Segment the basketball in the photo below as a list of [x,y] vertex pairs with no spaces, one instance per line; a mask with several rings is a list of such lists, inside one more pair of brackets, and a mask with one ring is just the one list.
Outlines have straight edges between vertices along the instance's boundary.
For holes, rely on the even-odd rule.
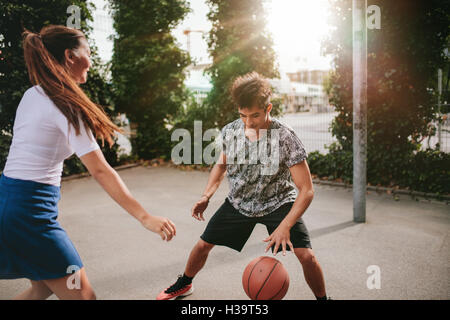
[[271,257],[261,256],[251,261],[247,266],[244,271],[242,279],[243,288],[247,295],[252,300],[281,300],[287,292],[289,285],[289,276],[287,271],[279,260]]

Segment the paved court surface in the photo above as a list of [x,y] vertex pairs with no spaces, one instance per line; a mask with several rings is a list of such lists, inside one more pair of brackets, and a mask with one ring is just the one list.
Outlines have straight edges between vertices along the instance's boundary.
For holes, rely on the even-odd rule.
[[[400,196],[400,201],[395,201],[391,195],[370,193],[367,197],[367,222],[363,224],[352,223],[352,194],[350,189],[315,185],[315,198],[303,217],[312,237],[312,246],[324,272],[328,294],[335,299],[450,299],[450,241],[449,237],[450,217],[449,205],[437,202],[416,201],[407,196]],[[161,241],[160,237],[145,229],[110,198],[92,177],[66,181],[62,185],[62,198],[59,203],[59,221],[66,230],[80,253],[89,278],[99,299],[154,299],[160,290],[174,282],[178,274],[183,272],[186,260],[191,249],[197,241],[207,223],[192,219],[189,209],[202,193],[207,181],[208,172],[184,171],[168,167],[138,167],[118,172],[133,194],[152,214],[168,216],[177,225],[177,236],[169,243]],[[194,280],[195,293],[184,299],[247,299],[241,284],[242,272],[249,261],[264,254],[266,231],[264,226],[258,225],[241,253],[222,247],[215,247],[211,253],[205,267]],[[285,299],[315,299],[304,279],[301,266],[292,253],[285,256],[277,255],[290,273],[290,287]],[[0,280],[0,299],[9,299],[29,286],[28,279]],[[207,220],[221,204],[227,195],[228,187],[225,179],[218,191],[212,199],[206,213]],[[366,273],[369,266],[378,266],[380,273],[380,289],[368,289],[367,281],[373,274]]]

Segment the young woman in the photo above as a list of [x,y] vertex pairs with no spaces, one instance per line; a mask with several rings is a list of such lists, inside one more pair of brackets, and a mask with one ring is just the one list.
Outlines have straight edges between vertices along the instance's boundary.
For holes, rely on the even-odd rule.
[[[74,153],[79,157],[90,173],[115,201],[146,228],[160,235],[163,240],[170,241],[176,233],[175,225],[169,219],[151,215],[136,201],[114,169],[107,163],[94,137],[113,145],[113,134],[121,131],[108,117],[101,108],[90,100],[78,85],[87,81],[87,73],[91,65],[89,46],[83,32],[62,26],[46,26],[37,34],[27,31],[23,35],[24,56],[32,86],[26,91],[17,109],[13,130],[13,138],[6,164],[0,179],[0,279],[29,278],[32,286],[15,299],[45,299],[53,293],[60,299],[95,299],[95,294],[87,278],[85,269],[73,244],[56,220],[58,213],[57,203],[60,198],[60,184],[63,161]],[[81,285],[74,289],[66,284],[76,275]],[[78,269],[75,275],[70,272]]]

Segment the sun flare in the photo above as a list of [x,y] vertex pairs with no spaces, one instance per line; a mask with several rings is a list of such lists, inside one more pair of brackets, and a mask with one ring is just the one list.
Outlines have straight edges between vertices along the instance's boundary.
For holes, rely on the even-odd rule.
[[[268,22],[268,30],[273,36],[275,50],[281,55],[306,59],[309,61],[316,59],[320,54],[320,44],[323,37],[329,32],[330,28],[327,23],[328,0],[272,0],[268,1],[266,9]],[[283,65],[283,60],[279,62]]]

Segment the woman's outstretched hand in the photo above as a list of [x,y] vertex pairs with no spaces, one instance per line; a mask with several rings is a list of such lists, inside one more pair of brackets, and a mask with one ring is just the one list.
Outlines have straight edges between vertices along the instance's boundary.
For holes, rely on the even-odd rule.
[[142,224],[145,228],[160,235],[163,240],[170,241],[176,234],[176,228],[174,223],[170,220],[168,218],[157,216],[148,215],[143,219]]

